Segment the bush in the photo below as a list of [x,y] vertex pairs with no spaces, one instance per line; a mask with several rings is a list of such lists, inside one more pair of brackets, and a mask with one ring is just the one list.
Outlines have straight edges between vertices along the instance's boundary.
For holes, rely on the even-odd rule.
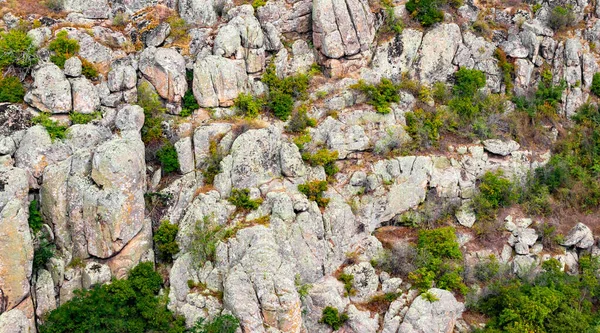
[[329,199],[323,198],[323,194],[327,189],[327,181],[313,181],[307,183],[298,185],[298,191],[306,195],[309,200],[316,202],[318,206],[323,208],[327,206],[329,202]]
[[266,5],[266,0],[253,0],[252,2],[252,6],[255,10],[262,6]]
[[129,278],[122,280],[115,280],[110,284],[95,287],[91,290],[75,292],[75,297],[51,312],[39,327],[39,333],[101,332],[165,332],[180,333],[185,331],[185,323],[183,319],[176,317],[166,308],[166,298],[157,296],[162,286],[162,277],[153,270],[153,263],[145,262],[139,264],[129,272]]
[[559,6],[554,7],[550,13],[548,20],[550,27],[557,31],[567,26],[574,24],[576,18],[572,8],[569,4],[565,7]]
[[190,249],[194,258],[197,258],[199,266],[201,266],[208,261],[214,261],[217,245],[221,241],[228,235],[228,231],[221,226],[215,223],[210,217],[205,215],[203,219],[196,222],[191,238],[190,245]]
[[382,5],[384,8],[384,25],[380,28],[382,32],[392,32],[396,34],[402,34],[404,27],[402,20],[396,17],[394,11],[393,3],[389,0],[382,1]]
[[209,142],[209,156],[206,158],[202,172],[204,178],[204,182],[209,185],[213,185],[215,176],[221,172],[221,168],[220,163],[223,158],[222,154],[218,150],[217,143],[214,139]]
[[192,90],[187,90],[183,98],[182,105],[182,110],[180,114],[180,116],[184,117],[188,117],[189,116],[196,110],[200,107],[194,95]]
[[99,118],[101,117],[101,113],[100,112],[96,112],[91,114],[86,114],[75,112],[70,112],[69,117],[70,121],[74,124],[87,124],[94,120]]
[[500,170],[494,173],[488,171],[483,176],[478,187],[478,191],[479,191],[473,199],[473,207],[478,220],[481,221],[491,221],[495,220],[498,209],[502,207],[507,207],[516,201],[517,195],[514,186],[510,180],[503,177],[503,172]]
[[306,152],[301,154],[304,161],[308,162],[312,166],[323,166],[325,172],[328,176],[332,176],[339,171],[339,170],[335,164],[338,158],[338,151],[329,151],[328,149],[322,148],[313,154]]
[[413,112],[408,112],[405,114],[406,122],[405,130],[413,141],[409,144],[415,149],[424,148],[428,148],[432,146],[437,146],[440,138],[440,131],[444,123],[441,112],[436,110],[431,112],[421,109],[417,109]]
[[235,99],[234,104],[238,109],[245,117],[252,118],[256,118],[259,114],[262,108],[262,100],[251,95],[251,94],[242,93]]
[[176,237],[179,230],[178,226],[176,224],[172,224],[168,221],[163,221],[155,233],[153,239],[159,252],[159,253],[163,260],[170,262],[172,261],[174,255],[180,251],[178,243],[176,241]]
[[145,143],[156,142],[163,139],[162,119],[162,115],[166,110],[162,104],[160,97],[149,82],[143,81],[138,87],[138,105],[144,109],[145,119],[144,124],[141,131],[142,135],[142,139]]
[[43,221],[42,216],[39,210],[38,201],[33,199],[30,203],[29,208],[29,213],[28,222],[29,226],[33,232],[33,235],[37,234],[42,228],[43,224]]
[[48,261],[54,256],[54,252],[55,248],[53,244],[49,243],[47,239],[45,234],[40,239],[38,246],[35,248],[34,253],[32,268],[35,273],[40,269],[45,267]]
[[505,52],[500,48],[496,48],[494,55],[498,60],[498,65],[502,72],[503,82],[506,88],[506,93],[509,94],[511,93],[513,88],[514,64],[508,62],[507,56]]
[[490,255],[487,259],[478,261],[474,268],[474,276],[478,281],[483,282],[488,282],[493,279],[499,274],[500,270],[500,265],[498,261],[494,255]]
[[250,193],[248,189],[232,189],[231,195],[228,200],[231,203],[239,209],[248,211],[249,210],[255,210],[259,207],[262,202],[262,199],[253,200],[249,198],[249,193]]
[[24,31],[13,29],[6,33],[0,32],[0,69],[12,66],[28,69],[34,66],[38,63],[37,51],[31,40]]
[[45,2],[44,3],[47,8],[53,11],[58,12],[62,11],[64,8],[64,0],[45,0]]
[[323,309],[321,318],[319,322],[327,325],[333,329],[334,331],[340,329],[343,324],[349,319],[346,313],[339,314],[338,310],[335,307],[328,306]]
[[307,127],[312,127],[316,126],[316,119],[308,117],[307,112],[307,106],[303,105],[297,111],[293,113],[291,118],[286,128],[287,131],[294,133],[300,133],[304,132]]
[[90,80],[96,80],[98,77],[98,71],[95,66],[95,65],[90,62],[86,59],[84,58],[80,58],[82,62],[82,74],[87,78]]
[[475,95],[478,91],[480,89],[484,87],[486,83],[486,78],[484,73],[478,70],[472,69],[468,69],[463,67],[458,70],[455,74],[455,84],[453,88],[453,92],[455,96],[464,97],[471,97]]
[[427,27],[439,22],[443,21],[444,13],[438,8],[442,6],[442,1],[438,0],[409,0],[406,4],[406,9],[412,17],[416,18],[423,26]]
[[354,295],[356,291],[354,290],[353,286],[354,276],[350,274],[342,273],[338,276],[338,280],[344,283],[344,288],[346,293],[345,296],[349,296]]
[[180,166],[177,152],[174,146],[170,143],[166,143],[157,151],[156,155],[161,165],[163,174],[169,174],[179,170]]
[[390,104],[399,102],[400,100],[398,93],[401,87],[393,84],[389,79],[382,78],[380,82],[376,85],[370,85],[361,80],[356,84],[350,86],[350,88],[360,91],[367,95],[368,100],[367,103],[375,107],[376,111],[382,114],[386,114],[391,111]]
[[200,318],[196,324],[189,331],[189,333],[235,333],[239,325],[239,320],[233,316],[228,314],[226,315],[219,315],[215,317],[211,321],[207,321],[203,318]]
[[0,102],[18,103],[22,102],[25,95],[25,90],[21,82],[17,77],[11,76],[4,77],[0,77]]
[[593,75],[593,79],[592,84],[589,90],[597,96],[600,97],[600,73],[596,73]]
[[62,69],[67,59],[73,56],[78,52],[79,52],[80,46],[77,40],[69,39],[67,31],[63,30],[58,33],[56,38],[49,44],[49,50],[55,53],[49,58],[52,62]]
[[292,112],[294,107],[294,101],[292,96],[281,91],[277,90],[274,90],[269,93],[269,99],[268,106],[275,116],[281,120],[286,121]]
[[37,116],[31,119],[34,124],[39,124],[45,128],[49,134],[52,140],[59,139],[64,139],[66,131],[68,127],[60,124],[56,121],[52,120],[49,113],[41,113]]
[[282,79],[277,76],[274,64],[271,63],[266,69],[262,77],[262,82],[268,86],[269,92],[266,103],[268,107],[274,114],[278,118],[284,121],[287,119],[293,110],[294,99],[306,99],[309,82],[311,77],[307,74],[298,74],[286,77]]

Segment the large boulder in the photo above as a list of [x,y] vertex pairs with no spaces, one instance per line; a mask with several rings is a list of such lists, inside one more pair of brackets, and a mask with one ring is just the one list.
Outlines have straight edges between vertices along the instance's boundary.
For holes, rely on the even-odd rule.
[[461,42],[462,38],[460,29],[458,25],[453,23],[449,24],[441,24],[426,33],[422,40],[417,66],[418,76],[423,83],[432,84],[439,81],[444,83],[454,73],[455,67],[452,63],[455,54]]
[[574,246],[585,249],[591,247],[594,243],[594,237],[589,227],[582,223],[579,223],[571,229],[568,234],[565,238],[561,245],[566,246]]
[[97,91],[95,86],[87,79],[83,77],[76,78],[70,79],[71,85],[72,94],[73,102],[73,109],[75,112],[87,114],[93,113],[100,108],[100,98]]
[[233,105],[233,101],[240,93],[248,90],[248,78],[244,60],[234,60],[212,55],[199,60],[195,64],[194,69],[193,92],[196,99],[201,107],[208,107],[229,106]]
[[32,89],[25,95],[25,102],[41,111],[53,113],[69,113],[72,109],[71,85],[61,69],[52,63],[48,63],[41,66],[33,72],[33,77],[34,81]]
[[215,24],[218,18],[218,14],[216,10],[217,6],[217,2],[224,2],[217,0],[180,0],[178,7],[180,16],[190,24],[196,24],[200,26],[211,26]]
[[65,0],[63,3],[64,10],[69,11],[82,13],[86,18],[95,19],[103,19],[107,18],[110,12],[110,8],[107,0]]
[[0,315],[0,333],[29,333],[33,331],[29,320],[23,311],[18,309],[14,309],[1,314]]
[[151,47],[144,50],[140,56],[139,67],[144,76],[156,89],[160,96],[170,102],[176,103],[180,103],[187,90],[185,59],[176,50],[168,48],[157,48]]
[[428,293],[437,299],[429,301],[422,295],[418,297],[414,300],[405,316],[403,321],[398,330],[398,333],[418,333],[441,332],[453,332],[454,327],[458,318],[460,318],[465,308],[463,304],[457,301],[450,291],[435,289],[429,289]]

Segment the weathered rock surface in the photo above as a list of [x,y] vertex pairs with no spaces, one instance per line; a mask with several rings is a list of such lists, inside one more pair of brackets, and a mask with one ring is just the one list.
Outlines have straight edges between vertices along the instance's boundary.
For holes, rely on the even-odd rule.
[[25,97],[25,102],[38,109],[44,112],[57,113],[69,113],[72,109],[71,85],[62,71],[59,67],[51,63],[40,66],[33,74],[34,81],[32,90],[27,93]]
[[167,48],[159,48],[149,47],[140,55],[139,68],[146,78],[156,89],[160,96],[170,102],[176,103],[180,103],[187,89],[185,61],[183,57],[176,50]]
[[422,296],[417,297],[410,306],[409,310],[404,317],[404,320],[399,327],[398,332],[405,333],[448,332],[452,332],[454,328],[457,319],[460,318],[465,308],[463,304],[457,301],[450,291],[438,289],[431,289],[427,291],[438,299],[432,302],[427,300]]
[[233,100],[242,92],[248,91],[248,79],[244,61],[227,59],[219,56],[207,56],[206,58],[198,60],[194,67],[193,93],[196,99],[201,107],[206,107],[229,106],[233,105]]

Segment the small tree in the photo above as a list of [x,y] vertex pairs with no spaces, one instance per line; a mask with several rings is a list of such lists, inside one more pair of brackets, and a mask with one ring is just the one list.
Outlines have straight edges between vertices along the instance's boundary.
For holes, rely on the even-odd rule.
[[599,97],[600,97],[600,72],[594,74],[592,84],[590,89],[592,93]]
[[176,237],[179,229],[177,225],[172,224],[168,221],[163,221],[154,235],[153,239],[160,254],[163,259],[168,261],[172,261],[172,257],[180,251],[178,244],[176,241]]

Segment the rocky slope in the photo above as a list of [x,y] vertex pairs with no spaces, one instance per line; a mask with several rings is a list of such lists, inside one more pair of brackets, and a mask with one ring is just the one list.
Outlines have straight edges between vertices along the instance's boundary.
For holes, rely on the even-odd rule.
[[[548,25],[550,5],[542,1],[534,14],[527,6],[484,5],[470,1],[445,15],[443,22],[424,29],[410,19],[402,1],[394,2],[391,13],[406,24],[401,34],[384,33],[386,9],[364,0],[270,0],[258,8],[228,0],[130,1],[98,0],[65,0],[63,13],[53,18],[22,14],[17,7],[1,1],[4,29],[16,28],[21,20],[42,23],[27,33],[39,49],[40,62],[26,78],[27,93],[22,104],[0,103],[0,332],[35,332],[44,315],[72,298],[75,290],[122,278],[140,261],[159,261],[167,286],[169,310],[184,316],[188,327],[200,319],[230,312],[240,320],[242,332],[332,332],[320,319],[324,308],[331,305],[349,316],[340,332],[469,332],[477,323],[464,321],[464,300],[441,288],[428,291],[438,299],[431,303],[403,278],[372,266],[385,248],[408,242],[408,237],[390,242],[380,236],[382,227],[399,225],[403,216],[433,202],[458,206],[453,222],[468,266],[492,254],[519,274],[553,256],[574,272],[581,251],[599,252],[592,230],[583,223],[564,225],[569,232],[558,253],[545,251],[533,220],[522,214],[504,215],[506,231],[497,231],[500,242],[488,247],[473,237],[478,221],[470,206],[479,179],[488,171],[502,170],[507,177],[524,182],[528,173],[547,162],[551,155],[549,146],[522,145],[508,138],[444,143],[440,148],[402,156],[376,154],[391,144],[407,142],[406,115],[421,104],[420,97],[403,90],[388,114],[376,113],[363,94],[349,87],[362,79],[369,83],[411,78],[425,85],[449,82],[460,67],[481,70],[486,76],[486,92],[501,93],[507,89],[495,50],[500,49],[514,62],[514,93],[525,94],[538,85],[545,68],[567,83],[559,110],[567,118],[589,99],[593,76],[598,70],[598,43],[600,39],[600,6],[569,0],[579,24],[558,35]],[[260,79],[270,63],[282,78],[312,69],[316,63],[323,71],[310,81],[308,114],[318,121],[309,131],[309,150],[323,147],[336,152],[339,171],[332,179],[323,167],[306,162],[284,123],[263,112],[258,120],[249,122],[235,116],[234,100],[242,93],[261,95],[269,89]],[[141,132],[146,116],[138,103],[138,88],[145,83],[156,92],[166,112],[160,125],[177,152],[179,168],[175,174],[164,178],[150,145],[144,145]],[[200,264],[193,243],[197,222],[209,219],[223,226],[240,226],[233,237],[218,243],[213,260]],[[48,45],[63,30],[80,45],[79,56],[99,69],[99,78],[91,81],[82,74],[82,61],[73,56],[62,69],[50,61]],[[45,111],[65,124],[70,112],[102,115],[88,124],[71,124],[64,139],[53,139],[44,126],[30,124],[29,118]],[[33,271],[34,250],[40,247],[40,236],[28,227],[30,201],[39,200],[45,238],[55,246],[54,256],[40,269]],[[177,225],[179,250],[171,264],[158,259],[152,236],[162,219]],[[324,209],[298,190],[298,184],[329,179],[330,185],[325,194],[330,202]],[[263,200],[257,210],[242,213],[228,200],[234,189],[249,189],[250,198]],[[389,292],[401,294],[381,312],[366,306],[373,297]],[[223,157],[212,187],[203,175],[216,149]],[[181,116],[186,92],[191,91],[199,106],[189,117]],[[165,18],[176,12],[187,24],[184,38],[174,37],[176,25]],[[486,38],[471,28],[475,21],[499,22]],[[337,278],[341,272],[354,276],[352,296]],[[114,17],[128,17],[126,24],[116,26]],[[560,129],[548,127],[550,138]],[[151,197],[167,198],[157,205]],[[310,285],[309,291],[298,291],[301,285]],[[507,113],[515,107],[507,102]]]

